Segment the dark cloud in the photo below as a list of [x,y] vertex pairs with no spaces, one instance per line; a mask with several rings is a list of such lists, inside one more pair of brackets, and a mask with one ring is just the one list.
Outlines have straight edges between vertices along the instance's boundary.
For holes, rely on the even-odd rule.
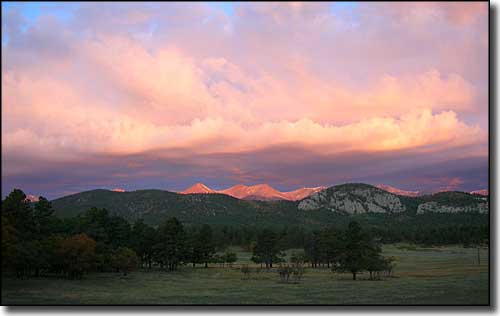
[[202,182],[215,189],[222,189],[240,183],[251,185],[261,183],[267,183],[281,190],[291,190],[299,187],[328,186],[349,182],[382,183],[408,190],[418,190],[422,192],[432,192],[443,189],[470,191],[488,187],[488,160],[482,157],[447,160],[437,157],[422,165],[423,155],[414,152],[398,153],[383,153],[376,155],[360,152],[353,152],[335,155],[319,155],[313,152],[298,148],[282,147],[238,154],[220,154],[200,155],[194,154],[180,160],[176,156],[180,153],[158,151],[126,156],[113,156],[107,155],[87,157],[79,162],[54,163],[46,162],[37,162],[38,169],[22,174],[15,174],[2,177],[2,195],[8,194],[13,187],[23,188],[28,193],[45,195],[52,198],[79,191],[100,188],[110,189],[118,187],[130,190],[153,188],[180,191],[197,182]]

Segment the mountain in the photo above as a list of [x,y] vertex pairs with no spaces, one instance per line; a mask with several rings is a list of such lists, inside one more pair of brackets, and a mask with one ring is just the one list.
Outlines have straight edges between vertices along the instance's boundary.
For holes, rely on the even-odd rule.
[[[343,184],[318,191],[300,201],[276,200],[267,201],[239,199],[227,194],[216,193],[206,194],[184,194],[160,190],[145,190],[118,192],[103,189],[88,191],[66,196],[52,201],[56,214],[61,217],[73,217],[93,207],[104,208],[131,221],[141,218],[147,223],[155,225],[168,218],[174,216],[185,223],[200,223],[234,225],[277,225],[294,224],[319,226],[327,224],[347,223],[352,216],[373,220],[389,219],[396,222],[398,218],[415,218],[421,216],[431,216],[446,213],[461,214],[467,216],[467,221],[474,220],[479,214],[487,214],[489,210],[489,198],[462,192],[443,192],[425,196],[413,197],[397,195],[367,184]],[[234,194],[247,194],[252,197],[270,193],[277,194],[266,185],[249,187],[241,186],[230,188]],[[479,221],[488,221],[488,216],[482,216]],[[445,223],[448,219],[441,218]]]
[[[238,199],[225,194],[183,194],[161,190],[144,190],[120,192],[99,189],[66,196],[52,201],[53,207],[56,211],[56,215],[63,217],[73,217],[93,207],[105,208],[113,214],[121,215],[132,222],[142,217],[146,223],[156,225],[163,220],[174,216],[186,223],[235,224],[271,224],[276,223],[285,224],[300,223],[303,219],[297,212],[297,203],[290,201],[252,201]],[[303,220],[311,222],[314,216]]]
[[332,187],[315,193],[301,201],[297,207],[301,210],[311,210],[324,209],[345,214],[357,214],[370,212],[373,213],[397,213],[406,212],[406,207],[402,202],[398,195],[393,194],[373,186],[364,184],[345,184]]
[[417,209],[417,214],[422,214],[431,212],[434,213],[478,213],[485,214],[489,212],[489,198],[484,196],[477,195],[473,195],[469,193],[454,191],[450,191],[446,192],[441,192],[428,196],[422,197]]
[[29,194],[26,196],[26,200],[29,200],[31,202],[37,202],[39,201],[39,197],[38,197],[34,195]]
[[267,184],[260,184],[249,186],[239,184],[224,190],[214,190],[201,183],[197,183],[186,190],[179,192],[183,194],[212,194],[216,193],[225,194],[239,199],[250,200],[260,200],[264,201],[281,200],[297,201],[306,197],[325,188],[326,187],[307,188],[303,188],[287,192],[282,192],[273,188]]
[[376,185],[377,188],[384,190],[391,193],[403,196],[408,196],[415,197],[421,195],[421,192],[419,191],[409,191],[400,189],[387,185],[381,184]]
[[211,189],[205,185],[201,183],[196,183],[196,184],[181,192],[179,193],[186,194],[204,194],[217,193],[216,191]]
[[328,187],[319,186],[321,187],[309,188],[302,188],[292,191],[286,192],[282,192],[282,194],[286,196],[288,200],[296,201],[301,200],[309,196],[314,193],[318,192],[327,188]]
[[224,190],[219,191],[219,193],[227,194],[236,198],[250,200],[290,200],[287,196],[281,192],[266,184],[260,184],[252,186],[246,186],[240,184]]
[[489,190],[485,189],[480,190],[472,191],[471,190],[470,194],[473,194],[485,196],[489,196]]
[[489,203],[487,198],[478,196],[463,192],[442,192],[431,195],[418,197],[413,197],[398,195],[367,184],[345,184],[332,187],[315,193],[301,201],[298,205],[299,210],[309,211],[312,210],[327,210],[344,214],[382,213],[395,214],[405,213],[410,214],[439,213],[488,213],[489,209]]

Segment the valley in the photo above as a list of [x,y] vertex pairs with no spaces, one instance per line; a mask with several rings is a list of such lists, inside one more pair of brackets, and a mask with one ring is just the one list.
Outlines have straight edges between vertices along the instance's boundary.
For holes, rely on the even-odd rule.
[[326,268],[307,268],[301,282],[281,283],[276,269],[264,270],[259,273],[251,272],[248,280],[244,279],[240,269],[241,265],[248,264],[255,270],[259,267],[250,261],[251,254],[239,248],[233,248],[239,259],[232,267],[221,267],[216,264],[210,264],[208,268],[186,266],[175,272],[166,273],[157,269],[141,269],[123,277],[118,273],[93,273],[78,282],[56,278],[35,278],[28,280],[21,280],[10,277],[5,278],[1,300],[7,304],[223,304],[384,304],[464,304],[481,305],[488,304],[488,248],[480,249],[481,264],[477,263],[476,249],[453,246],[428,248],[420,247],[409,247],[403,243],[383,246],[383,255],[396,257],[396,265],[393,277],[377,281],[369,281],[367,273],[361,274],[359,281],[351,281],[349,274],[335,273]]

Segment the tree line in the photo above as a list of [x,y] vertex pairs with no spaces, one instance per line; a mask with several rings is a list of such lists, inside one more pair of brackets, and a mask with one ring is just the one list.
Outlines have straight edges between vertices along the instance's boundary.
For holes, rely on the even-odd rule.
[[[368,271],[371,279],[374,273],[379,273],[383,271],[392,271],[394,258],[387,258],[382,256],[382,250],[380,241],[362,228],[358,222],[352,221],[345,230],[329,228],[314,232],[305,242],[303,252],[293,252],[286,265],[281,264],[287,262],[278,242],[278,235],[271,230],[265,228],[258,236],[257,241],[253,249],[252,261],[268,268],[272,268],[274,264],[279,264],[280,277],[286,276],[286,280],[293,271],[294,275],[302,275],[303,267],[308,264],[312,268],[326,267],[335,272],[350,272],[355,281],[358,273],[362,271]],[[247,274],[249,270],[242,271]]]
[[207,267],[208,263],[231,264],[237,260],[236,254],[232,252],[217,253],[212,228],[208,225],[187,228],[175,218],[168,219],[155,228],[139,220],[132,225],[122,217],[112,215],[105,209],[92,208],[75,218],[63,219],[56,217],[50,201],[42,197],[32,204],[21,190],[15,189],[2,202],[2,269],[12,271],[20,278],[50,274],[58,274],[70,279],[80,279],[88,271],[106,272],[114,271],[126,274],[133,268],[158,266],[165,270],[174,271],[182,264],[202,264]]
[[380,255],[381,243],[406,241],[433,244],[454,243],[475,244],[487,241],[489,236],[488,227],[463,225],[430,227],[423,225],[416,227],[382,228],[354,222],[345,227],[331,226],[313,230],[301,226],[263,227],[249,226],[185,225],[175,218],[170,218],[156,226],[149,225],[140,219],[131,224],[126,219],[109,213],[106,209],[92,208],[76,217],[63,219],[56,217],[50,201],[42,197],[35,204],[28,201],[22,190],[14,189],[2,202],[2,270],[12,270],[19,278],[49,274],[58,274],[71,279],[79,279],[88,271],[106,272],[114,271],[126,274],[135,267],[148,268],[155,266],[168,271],[174,271],[181,265],[201,265],[207,268],[210,262],[223,266],[237,261],[236,253],[229,251],[228,246],[240,246],[251,252],[253,262],[269,268],[285,262],[283,249],[300,248],[304,250],[295,254],[288,260],[295,264],[308,265],[312,268],[325,267],[338,271],[350,271],[355,279],[357,271],[379,271],[392,265],[390,260]]

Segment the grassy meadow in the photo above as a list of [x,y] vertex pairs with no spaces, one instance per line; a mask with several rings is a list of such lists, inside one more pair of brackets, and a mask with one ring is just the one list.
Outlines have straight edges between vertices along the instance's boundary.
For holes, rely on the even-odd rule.
[[178,271],[169,273],[155,269],[135,271],[126,276],[116,273],[93,273],[86,275],[83,280],[69,280],[58,278],[35,278],[20,280],[4,275],[2,282],[2,301],[3,305],[26,304],[226,304],[481,304],[488,304],[488,249],[484,248],[480,250],[480,264],[477,263],[477,248],[464,248],[460,246],[425,248],[399,244],[383,246],[383,255],[396,257],[396,265],[393,277],[375,281],[368,280],[368,273],[359,274],[357,281],[352,281],[350,274],[335,274],[325,267],[316,269],[308,268],[300,283],[282,283],[276,270],[251,273],[248,280],[244,280],[239,268],[241,264],[250,263],[251,254],[238,249],[238,262],[231,268],[212,264],[209,268],[185,266]]

